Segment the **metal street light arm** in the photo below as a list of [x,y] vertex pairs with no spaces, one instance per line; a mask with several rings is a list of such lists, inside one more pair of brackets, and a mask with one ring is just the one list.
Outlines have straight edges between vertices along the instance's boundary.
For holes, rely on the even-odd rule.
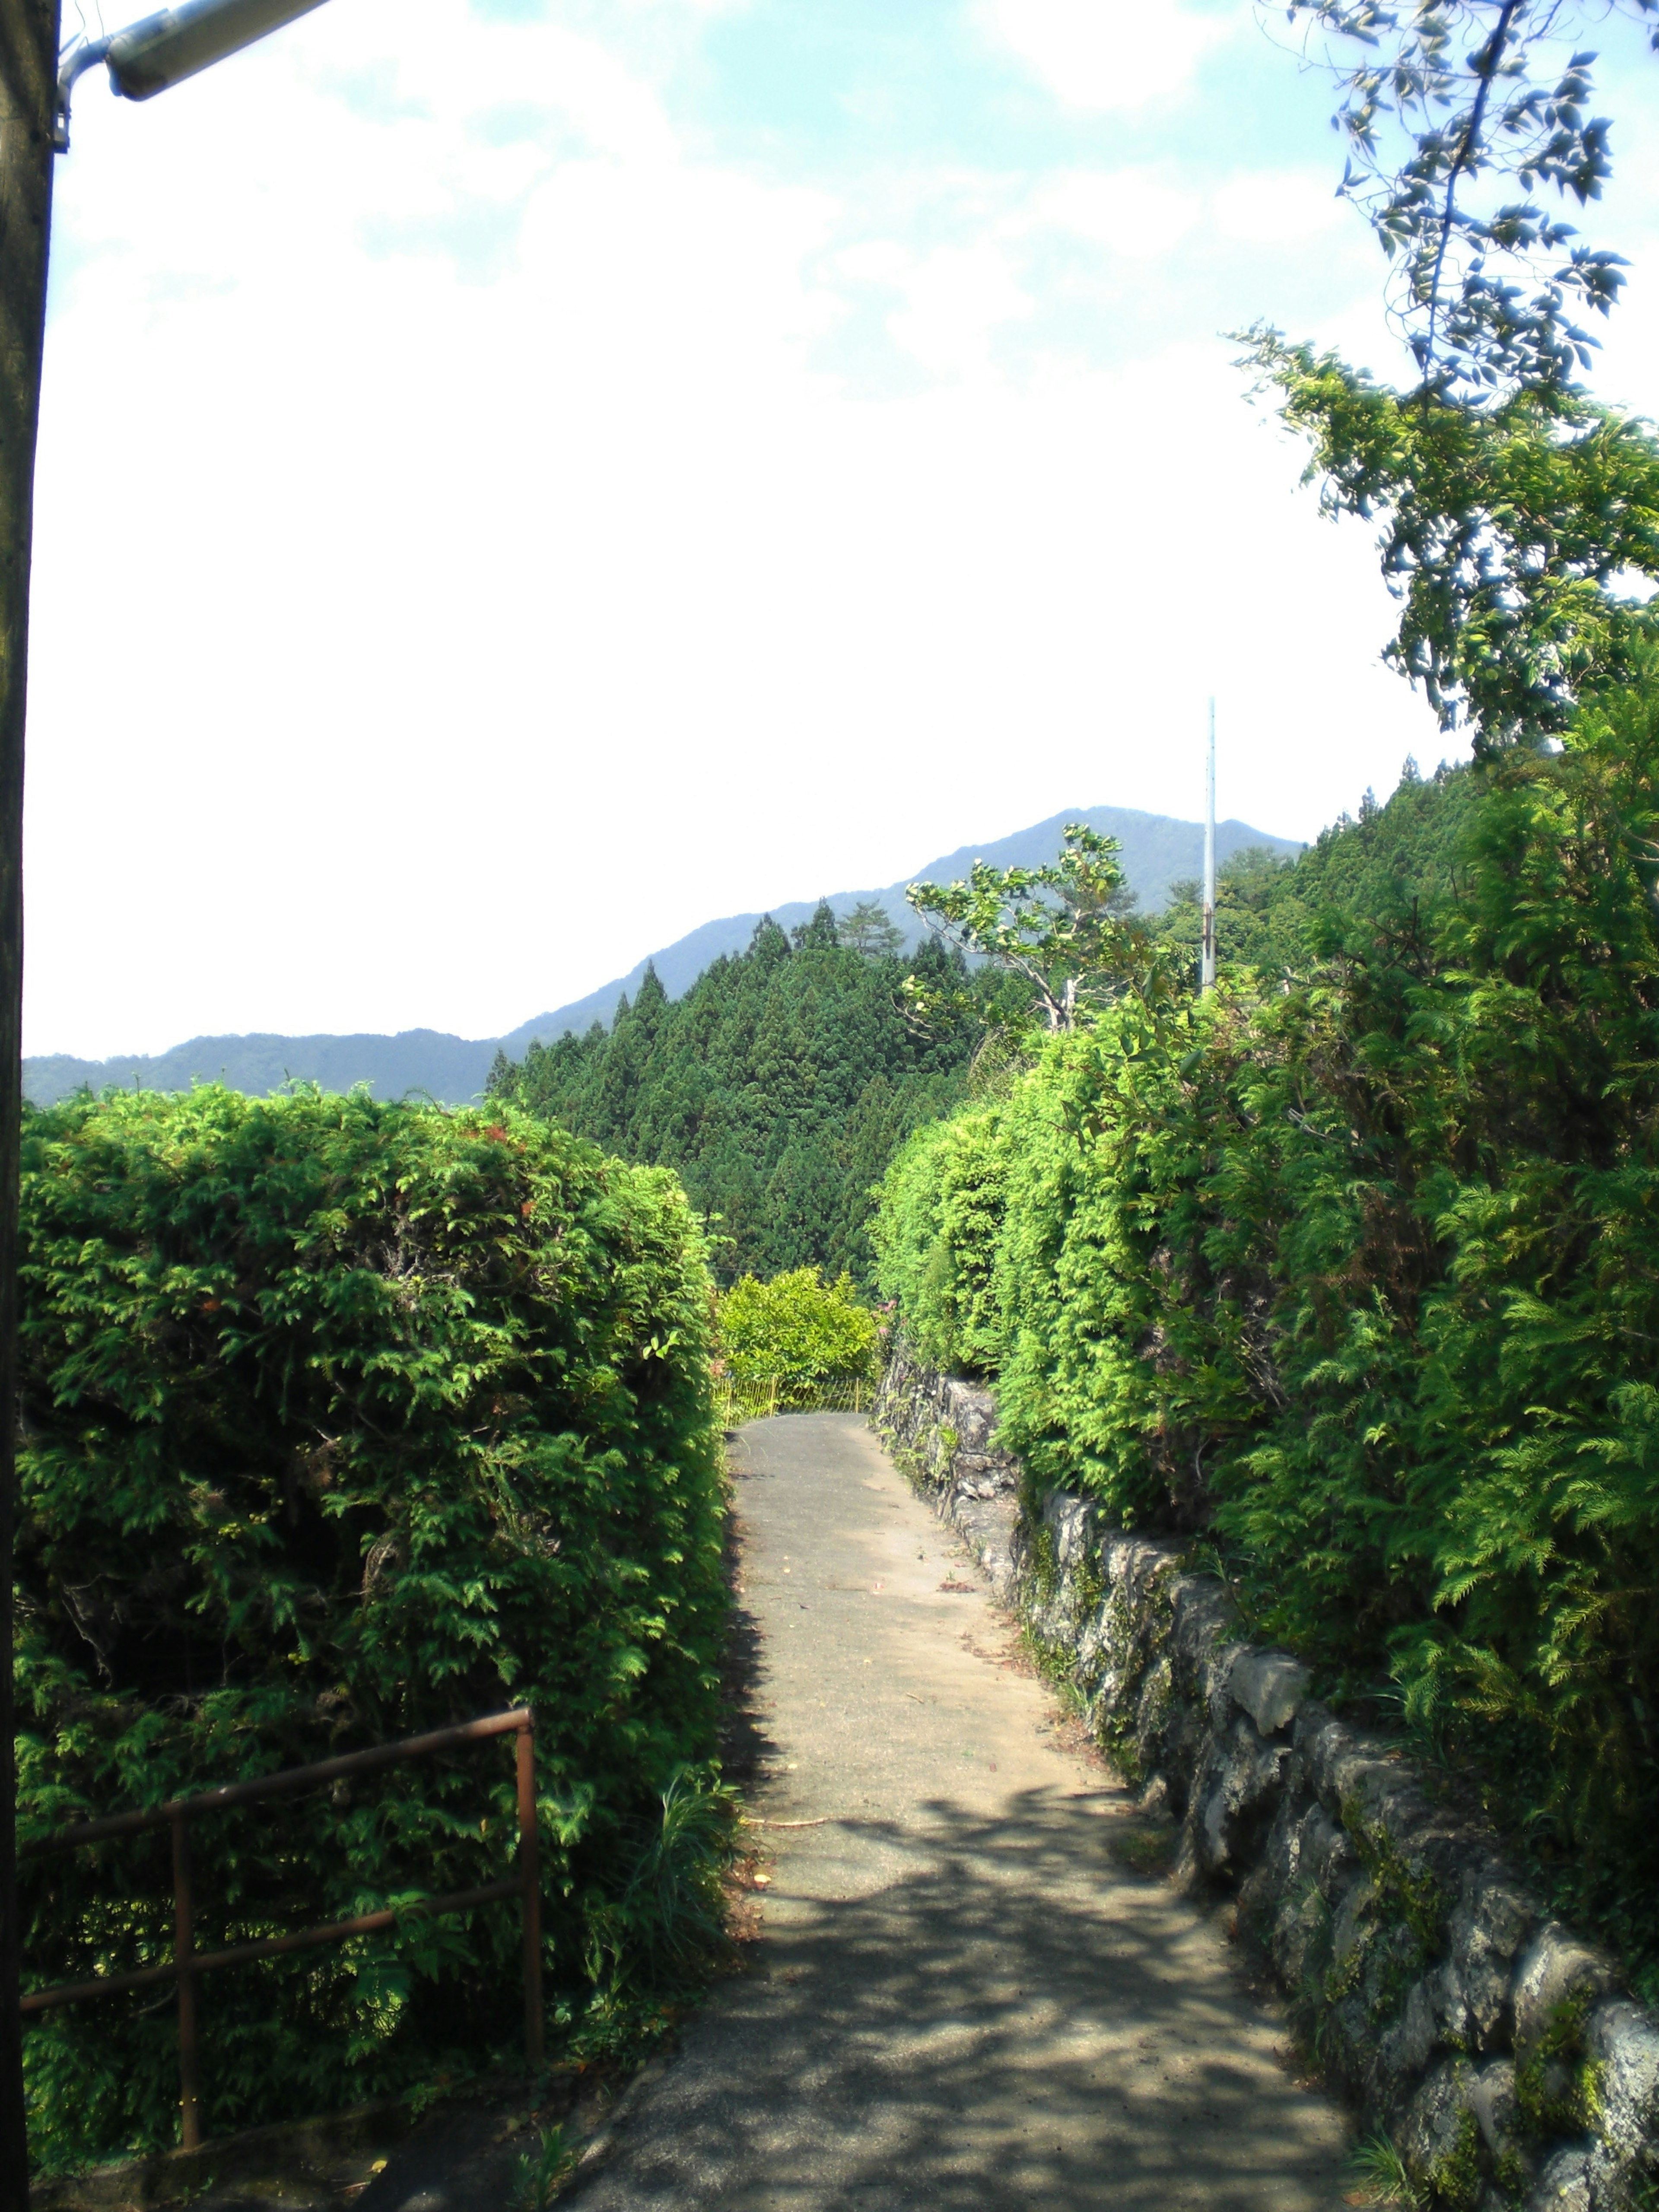
[[94,40],[78,39],[65,52],[60,63],[57,82],[52,142],[55,151],[68,151],[70,112],[74,86],[84,72],[106,58],[112,41],[107,36]]
[[59,152],[68,149],[70,111],[74,86],[81,76],[101,61],[107,64],[112,91],[131,100],[146,100],[261,39],[322,4],[322,0],[184,0],[184,4],[162,10],[107,37],[76,41],[64,56],[58,74],[54,144]]

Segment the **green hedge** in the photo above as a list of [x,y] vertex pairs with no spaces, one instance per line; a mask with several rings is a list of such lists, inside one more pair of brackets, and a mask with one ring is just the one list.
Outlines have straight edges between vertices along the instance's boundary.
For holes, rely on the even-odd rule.
[[[711,1300],[701,1234],[672,1175],[623,1165],[527,1115],[461,1113],[306,1093],[263,1102],[209,1087],[184,1097],[113,1094],[31,1115],[25,1129],[21,1515],[18,1570],[22,1839],[84,1817],[310,1760],[530,1700],[537,1706],[549,1982],[556,2030],[593,2042],[647,2018],[672,1979],[682,1936],[644,1902],[641,1867],[661,1893],[664,1800],[684,1844],[688,1780],[714,1752],[723,1607],[721,1486],[708,1375]],[[212,1977],[200,1989],[208,2124],[215,2131],[337,2106],[510,2054],[519,2023],[516,1907]],[[197,1942],[204,1948],[497,1879],[513,1861],[511,1757],[501,1744],[196,1826]],[[171,2001],[149,1993],[50,2014],[27,2033],[35,2151],[48,2166],[175,2140],[177,2083]],[[29,1980],[52,1984],[170,1954],[170,1880],[165,1836],[33,1863],[25,1871]]]
[[[1599,1923],[1659,1990],[1659,1612],[1651,1597],[1659,1542],[1659,915],[1653,889],[1659,819],[1659,685],[1584,714],[1563,754],[1522,754],[1459,788],[1459,847],[1440,898],[1310,915],[1296,963],[1269,975],[1242,969],[1207,1002],[1142,991],[1091,1028],[1054,1041],[1005,1099],[915,1139],[888,1176],[877,1235],[884,1287],[926,1349],[998,1379],[1004,1432],[1042,1481],[1084,1486],[1121,1520],[1201,1536],[1266,1636],[1308,1655],[1331,1693],[1415,1725],[1428,1747],[1466,1765],[1527,1844],[1564,1909]],[[1386,841],[1391,807],[1342,833]],[[1425,809],[1420,785],[1401,793],[1401,811]]]

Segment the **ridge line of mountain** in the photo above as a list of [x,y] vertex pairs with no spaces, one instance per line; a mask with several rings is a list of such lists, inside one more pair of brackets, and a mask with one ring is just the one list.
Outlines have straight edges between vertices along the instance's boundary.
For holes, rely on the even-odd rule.
[[[367,1081],[380,1097],[427,1094],[443,1103],[464,1103],[480,1095],[498,1048],[519,1055],[532,1041],[551,1042],[565,1031],[610,1022],[623,994],[632,996],[651,965],[671,998],[679,997],[718,957],[743,951],[763,915],[757,911],[716,918],[639,961],[629,971],[565,1006],[538,1015],[501,1036],[471,1040],[425,1028],[385,1033],[198,1036],[159,1054],[117,1054],[98,1062],[65,1054],[32,1054],[24,1062],[24,1093],[36,1105],[51,1104],[88,1085],[95,1091],[113,1085],[182,1091],[198,1081],[223,1080],[236,1089],[263,1096],[292,1079],[314,1080],[331,1091]],[[1135,810],[1099,807],[1066,811],[1001,839],[959,848],[886,887],[827,894],[827,902],[841,915],[862,901],[879,905],[898,927],[907,949],[919,942],[923,927],[903,897],[908,884],[920,880],[953,880],[980,858],[996,866],[1042,866],[1059,851],[1065,824],[1079,819],[1121,842],[1127,877],[1146,909],[1162,907],[1174,882],[1196,875],[1201,862],[1202,825]],[[1231,819],[1217,825],[1218,859],[1256,845],[1288,856],[1303,846]],[[773,907],[770,917],[786,930],[809,918],[820,901],[809,899]]]

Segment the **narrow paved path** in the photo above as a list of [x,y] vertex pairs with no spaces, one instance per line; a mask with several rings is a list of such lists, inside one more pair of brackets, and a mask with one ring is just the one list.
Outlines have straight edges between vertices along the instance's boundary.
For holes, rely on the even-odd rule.
[[1341,2204],[1346,2130],[1332,2106],[1294,2083],[1278,2060],[1284,2032],[1239,1986],[1220,1927],[1162,1886],[1120,1869],[1108,1849],[1111,1824],[1131,1812],[1127,1795],[1073,1748],[1045,1686],[1011,1661],[1010,1632],[945,1531],[853,1416],[817,1415],[757,1424],[733,1447],[744,1544],[742,1601],[759,1643],[752,1719],[760,1734],[757,1807],[775,1861],[755,1966],[724,1984],[687,2029],[680,2051],[631,2100],[611,2160],[575,2192],[582,2212],[634,2212],[648,2206],[813,2212],[843,2207],[1139,2212],[1297,2212]]

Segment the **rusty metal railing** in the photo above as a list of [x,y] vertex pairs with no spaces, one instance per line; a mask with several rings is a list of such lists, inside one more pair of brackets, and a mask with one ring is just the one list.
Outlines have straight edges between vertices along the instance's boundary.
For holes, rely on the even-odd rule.
[[[201,2136],[195,1984],[204,1974],[392,1927],[413,1914],[448,1915],[518,1896],[521,1905],[526,2052],[528,2069],[539,2072],[544,2058],[540,1944],[540,1897],[535,1790],[533,1711],[522,1707],[425,1735],[219,1788],[155,1808],[90,1820],[20,1849],[20,1859],[52,1854],[166,1826],[172,1830],[175,1917],[174,1955],[168,1961],[23,1995],[20,2010],[31,2014],[177,1978],[183,2147],[198,2148]],[[483,1887],[208,1953],[195,1950],[189,1823],[210,1813],[326,1785],[338,1779],[410,1761],[509,1733],[516,1737],[518,1863],[512,1876]]]

